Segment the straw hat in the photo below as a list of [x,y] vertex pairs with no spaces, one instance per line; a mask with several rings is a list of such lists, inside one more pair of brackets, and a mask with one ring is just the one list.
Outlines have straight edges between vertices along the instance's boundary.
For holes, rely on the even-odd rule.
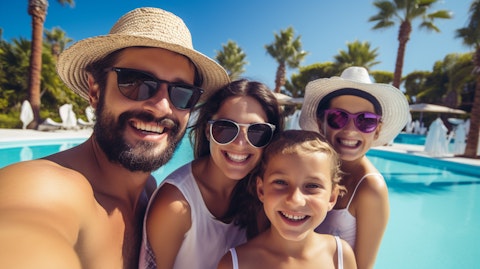
[[96,61],[121,48],[136,46],[163,48],[186,56],[194,63],[203,81],[202,87],[205,91],[200,101],[205,101],[212,92],[220,88],[229,82],[229,78],[225,70],[213,60],[199,52],[194,50],[190,32],[182,19],[171,13],[157,8],[138,8],[129,12],[120,18],[111,29],[109,34],[85,39],[76,43],[64,51],[60,56],[57,65],[57,72],[66,85],[82,97],[88,100],[88,87],[85,67],[92,62]]
[[398,89],[390,84],[372,83],[367,70],[362,67],[349,67],[343,71],[340,77],[334,77],[314,80],[307,84],[304,102],[299,120],[300,128],[320,132],[317,122],[317,118],[316,113],[318,105],[323,98],[330,94],[346,88],[357,89],[372,96],[379,102],[382,112],[382,127],[378,138],[373,142],[372,146],[376,146],[383,145],[390,142],[405,126],[411,117],[408,102],[403,93]]

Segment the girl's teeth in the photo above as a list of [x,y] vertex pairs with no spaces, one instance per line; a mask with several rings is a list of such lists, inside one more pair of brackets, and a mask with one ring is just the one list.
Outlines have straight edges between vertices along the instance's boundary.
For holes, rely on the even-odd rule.
[[287,218],[291,220],[297,221],[302,220],[306,218],[306,215],[298,216],[288,214],[284,212],[281,212],[282,215]]

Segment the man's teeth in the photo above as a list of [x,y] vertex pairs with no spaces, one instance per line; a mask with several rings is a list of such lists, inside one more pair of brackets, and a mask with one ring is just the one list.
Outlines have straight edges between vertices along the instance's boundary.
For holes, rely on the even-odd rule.
[[159,133],[163,133],[164,129],[164,127],[163,126],[148,124],[146,124],[142,122],[135,122],[134,125],[134,127],[140,130],[145,131]]
[[356,146],[358,141],[356,140],[347,140],[341,139],[340,141],[342,145],[343,145],[347,146],[352,147]]
[[291,220],[298,221],[302,220],[306,218],[306,215],[298,216],[288,214],[284,212],[281,212],[282,215],[287,218]]
[[248,154],[237,154],[227,153],[228,158],[232,160],[233,161],[238,162],[242,162],[246,160],[248,156]]

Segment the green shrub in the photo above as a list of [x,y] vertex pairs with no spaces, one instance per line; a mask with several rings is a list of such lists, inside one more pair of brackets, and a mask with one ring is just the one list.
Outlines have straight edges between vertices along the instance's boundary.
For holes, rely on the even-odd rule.
[[19,117],[19,113],[12,113],[8,114],[0,114],[0,128],[22,128],[22,124],[23,125]]

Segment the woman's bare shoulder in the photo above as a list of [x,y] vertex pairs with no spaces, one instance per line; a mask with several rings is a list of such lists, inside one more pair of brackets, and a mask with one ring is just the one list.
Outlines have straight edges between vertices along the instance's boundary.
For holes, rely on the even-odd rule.
[[388,188],[385,180],[381,174],[377,171],[375,171],[365,175],[365,177],[362,182],[358,188],[358,192],[363,196],[364,195],[374,196],[371,198],[383,199],[386,194],[387,196],[388,190]]

